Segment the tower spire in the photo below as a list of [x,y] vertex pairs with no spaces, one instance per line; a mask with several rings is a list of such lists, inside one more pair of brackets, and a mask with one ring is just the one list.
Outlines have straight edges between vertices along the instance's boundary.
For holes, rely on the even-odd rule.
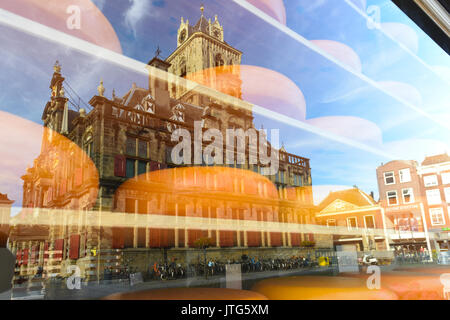
[[200,8],[201,12],[202,17],[204,13],[204,5],[202,4]]
[[56,60],[55,65],[53,67],[55,73],[61,73],[61,66],[58,60]]

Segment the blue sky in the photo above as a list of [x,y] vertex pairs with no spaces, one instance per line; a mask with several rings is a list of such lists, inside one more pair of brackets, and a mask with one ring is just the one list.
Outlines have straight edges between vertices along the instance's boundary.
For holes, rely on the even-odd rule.
[[[297,103],[305,109],[306,118],[299,115],[295,120],[318,127],[326,133],[321,137],[295,126],[259,116],[255,119],[256,127],[281,128],[281,137],[288,151],[311,159],[313,185],[351,186],[356,185],[368,192],[377,190],[375,170],[380,163],[392,160],[386,154],[401,158],[422,161],[425,155],[445,151],[448,143],[449,129],[444,123],[450,123],[449,105],[450,97],[450,58],[407,17],[388,0],[315,0],[283,1],[286,12],[286,26],[304,41],[287,33],[284,25],[278,22],[270,24],[233,1],[205,0],[176,1],[158,0],[99,1],[94,1],[112,25],[119,39],[124,55],[145,63],[151,60],[158,44],[162,50],[162,56],[168,56],[176,47],[176,33],[182,16],[193,24],[199,19],[201,2],[205,4],[205,15],[213,19],[216,13],[224,29],[226,41],[244,53],[242,64],[262,67],[281,74],[291,80],[305,98]],[[0,58],[0,88],[0,110],[9,112],[38,123],[49,94],[48,86],[52,72],[51,66],[57,58],[62,62],[64,75],[86,102],[95,94],[99,79],[103,76],[107,90],[116,89],[117,94],[124,94],[134,82],[143,87],[147,85],[146,77],[119,68],[41,39],[33,38],[0,24]],[[360,14],[369,8],[379,10],[381,30],[368,28],[366,18]],[[273,110],[281,107],[262,95],[258,100],[264,108]],[[329,138],[337,135],[355,141],[355,145],[339,143]],[[357,147],[358,142],[380,151],[376,153],[364,151]],[[319,51],[329,56],[324,57]]]

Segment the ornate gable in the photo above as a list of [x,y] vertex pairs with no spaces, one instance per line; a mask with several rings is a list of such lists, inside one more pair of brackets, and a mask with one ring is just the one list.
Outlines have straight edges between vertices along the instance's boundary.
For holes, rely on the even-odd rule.
[[321,211],[321,213],[330,213],[344,211],[350,210],[354,210],[359,208],[359,206],[358,206],[342,200],[340,199],[336,199]]

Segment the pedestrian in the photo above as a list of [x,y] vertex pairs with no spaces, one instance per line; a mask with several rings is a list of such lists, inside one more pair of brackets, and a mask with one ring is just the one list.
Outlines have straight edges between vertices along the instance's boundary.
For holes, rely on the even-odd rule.
[[8,236],[4,232],[0,231],[0,300],[11,300],[12,281],[14,274],[15,261],[15,257],[7,247],[7,242]]

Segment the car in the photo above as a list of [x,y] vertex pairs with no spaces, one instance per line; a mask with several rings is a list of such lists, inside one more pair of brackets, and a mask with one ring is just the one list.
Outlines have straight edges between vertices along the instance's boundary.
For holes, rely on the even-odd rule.
[[362,264],[367,265],[378,265],[378,261],[374,256],[365,254],[362,259]]

